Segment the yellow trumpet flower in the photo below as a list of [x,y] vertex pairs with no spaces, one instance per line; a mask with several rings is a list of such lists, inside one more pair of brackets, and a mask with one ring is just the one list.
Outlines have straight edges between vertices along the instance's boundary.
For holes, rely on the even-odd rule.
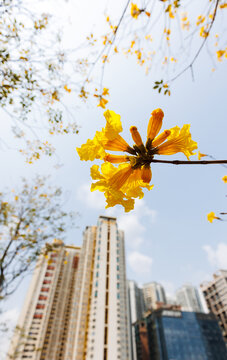
[[216,216],[214,212],[209,212],[211,213],[207,214],[207,219],[211,224],[215,218],[216,219],[220,220],[220,218]]
[[[178,126],[168,130],[164,130],[159,136],[158,134],[161,128],[164,115],[162,109],[157,109],[152,112],[148,125],[147,134],[147,140],[145,146],[136,126],[132,126],[130,129],[133,140],[135,144],[131,147],[119,134],[122,130],[122,125],[120,120],[120,116],[113,111],[107,110],[104,114],[106,121],[106,126],[101,131],[97,131],[94,138],[90,139],[77,150],[81,160],[91,160],[100,159],[104,161],[99,172],[99,165],[93,165],[91,169],[91,178],[97,182],[92,183],[91,187],[91,191],[98,190],[104,193],[108,207],[114,206],[118,204],[122,205],[127,213],[134,208],[135,198],[142,198],[144,195],[142,188],[152,189],[154,185],[149,185],[152,177],[150,165],[155,155],[171,155],[180,152],[184,153],[189,161],[189,156],[193,155],[193,150],[197,148],[197,143],[191,139],[190,129],[190,125],[184,125],[181,130]],[[118,151],[128,153],[124,155],[110,154],[105,151]],[[117,167],[112,164],[119,164]]]

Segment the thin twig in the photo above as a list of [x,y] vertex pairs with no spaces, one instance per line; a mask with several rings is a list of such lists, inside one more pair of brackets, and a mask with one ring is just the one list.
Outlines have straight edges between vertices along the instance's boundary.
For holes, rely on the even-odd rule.
[[198,57],[205,44],[207,40],[213,25],[215,20],[217,11],[218,5],[220,1],[221,0],[217,0],[215,6],[214,12],[212,20],[210,24],[210,26],[207,32],[207,36],[204,39],[201,45],[194,56],[194,57],[190,64],[187,66],[179,73],[173,78],[168,82],[172,82],[182,75],[185,72],[189,69],[193,70],[192,69],[192,67],[194,63]]
[[191,161],[187,161],[175,160],[171,161],[167,160],[162,160],[154,159],[150,162],[155,163],[162,163],[178,165],[199,165],[216,164],[221,164],[226,163],[227,165],[227,160],[209,160]]

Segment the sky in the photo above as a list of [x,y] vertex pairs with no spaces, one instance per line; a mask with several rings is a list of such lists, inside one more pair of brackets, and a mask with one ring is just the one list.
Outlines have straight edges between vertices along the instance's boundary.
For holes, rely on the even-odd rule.
[[[207,213],[226,211],[226,185],[221,178],[227,174],[227,169],[220,165],[180,166],[161,164],[152,164],[152,183],[155,187],[150,192],[146,191],[143,199],[136,201],[135,209],[129,213],[125,213],[121,207],[105,209],[105,200],[103,194],[98,192],[90,193],[90,162],[80,162],[76,149],[105,125],[103,110],[92,100],[77,107],[78,101],[74,94],[70,95],[67,103],[80,127],[79,135],[58,136],[52,137],[57,155],[50,158],[42,158],[34,164],[27,164],[24,157],[16,151],[5,113],[1,111],[3,139],[12,145],[10,149],[4,148],[0,151],[1,171],[0,188],[18,188],[22,175],[31,180],[36,174],[51,175],[51,184],[63,187],[66,195],[66,209],[80,212],[76,222],[77,228],[68,232],[66,243],[78,246],[82,244],[82,233],[87,225],[96,225],[99,215],[115,216],[120,229],[124,230],[126,249],[127,277],[136,281],[140,286],[144,283],[152,281],[160,282],[165,288],[167,294],[173,295],[176,289],[188,282],[198,287],[203,281],[211,280],[214,272],[221,268],[227,268],[227,254],[226,221],[215,221],[211,224],[206,220]],[[122,136],[131,144],[129,127],[135,124],[145,140],[147,124],[151,113],[155,108],[162,108],[165,114],[163,128],[167,129],[177,125],[181,127],[185,124],[191,124],[192,139],[198,142],[200,152],[212,155],[217,159],[227,159],[226,89],[227,59],[219,64],[213,73],[212,62],[204,48],[194,67],[195,81],[187,71],[174,83],[171,96],[162,96],[152,90],[155,73],[146,75],[143,67],[137,65],[135,60],[121,55],[114,57],[106,69],[104,81],[111,95],[107,108],[121,115],[123,130]],[[97,2],[97,8],[92,10],[92,2],[88,1],[91,10],[85,17],[86,9],[85,2],[80,2],[72,8],[72,1],[64,9],[64,16],[70,16],[68,35],[65,40],[67,44],[78,41],[78,32],[74,39],[72,29],[79,25],[81,37],[98,27],[95,10],[102,20],[104,6],[102,1]],[[15,323],[24,300],[30,279],[25,279],[18,290],[4,305],[5,312],[4,316]],[[159,157],[163,159],[185,159],[183,153],[175,156]],[[191,159],[198,159],[195,155]]]

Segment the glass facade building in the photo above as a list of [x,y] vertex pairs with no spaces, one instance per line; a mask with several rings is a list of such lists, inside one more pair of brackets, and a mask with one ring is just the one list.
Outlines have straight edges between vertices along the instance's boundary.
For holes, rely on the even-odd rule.
[[140,335],[143,326],[143,340],[144,338],[144,328],[146,328],[147,334],[147,339],[149,350],[149,359],[154,360],[227,360],[227,350],[217,321],[214,315],[201,313],[166,310],[161,309],[151,312],[142,322],[138,322],[135,326],[135,330],[137,343],[137,354],[138,360],[143,360],[143,356],[144,350]]

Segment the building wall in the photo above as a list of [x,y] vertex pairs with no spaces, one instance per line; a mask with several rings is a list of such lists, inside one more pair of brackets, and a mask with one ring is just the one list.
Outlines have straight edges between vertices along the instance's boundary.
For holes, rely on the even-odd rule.
[[96,238],[96,245],[94,263],[94,269],[93,286],[91,299],[90,318],[88,330],[87,358],[101,359],[105,360],[130,359],[129,330],[128,307],[128,303],[126,282],[124,244],[124,238],[123,233],[118,230],[115,218],[100,217],[98,222]]
[[128,308],[128,302],[126,282],[124,244],[124,237],[122,232],[118,230],[115,218],[99,217],[97,226],[87,227],[84,233],[83,241],[74,298],[77,299],[73,308],[70,324],[70,334],[74,334],[68,344],[65,360],[99,359],[102,360],[131,360],[130,349]]
[[164,289],[161,284],[155,282],[151,282],[143,285],[143,291],[144,299],[146,310],[155,309],[156,309],[156,302],[161,302],[165,304],[166,302],[166,297]]
[[129,280],[128,283],[128,287],[129,309],[130,330],[131,346],[131,360],[137,360],[136,349],[135,329],[133,325],[138,320],[142,319],[144,310],[144,303],[142,290],[138,287],[135,281]]
[[51,359],[60,360],[64,358],[65,347],[68,331],[68,324],[69,316],[72,306],[72,301],[71,292],[75,282],[74,280],[76,275],[80,249],[73,247],[68,247],[59,242],[54,251],[49,254],[49,260],[42,256],[39,259],[33,275],[24,306],[17,326],[21,329],[15,333],[8,353],[15,359],[29,359],[36,360]]
[[181,305],[182,306],[182,310],[188,311],[199,312],[204,312],[204,310],[200,300],[198,290],[193,286],[189,284],[187,284],[178,289],[176,293],[176,297],[177,303]]
[[226,343],[227,343],[227,270],[221,270],[214,274],[212,281],[201,284],[201,289],[207,304],[208,310],[215,314],[217,318],[222,331],[222,333]]
[[95,248],[96,240],[96,227],[95,226],[91,227],[87,227],[83,235],[83,241],[76,282],[73,297],[75,300],[73,304],[72,311],[69,324],[69,336],[65,359],[84,359],[86,355],[87,331],[89,319],[90,309],[90,302],[92,287],[92,280],[94,264],[94,260],[93,260]]

